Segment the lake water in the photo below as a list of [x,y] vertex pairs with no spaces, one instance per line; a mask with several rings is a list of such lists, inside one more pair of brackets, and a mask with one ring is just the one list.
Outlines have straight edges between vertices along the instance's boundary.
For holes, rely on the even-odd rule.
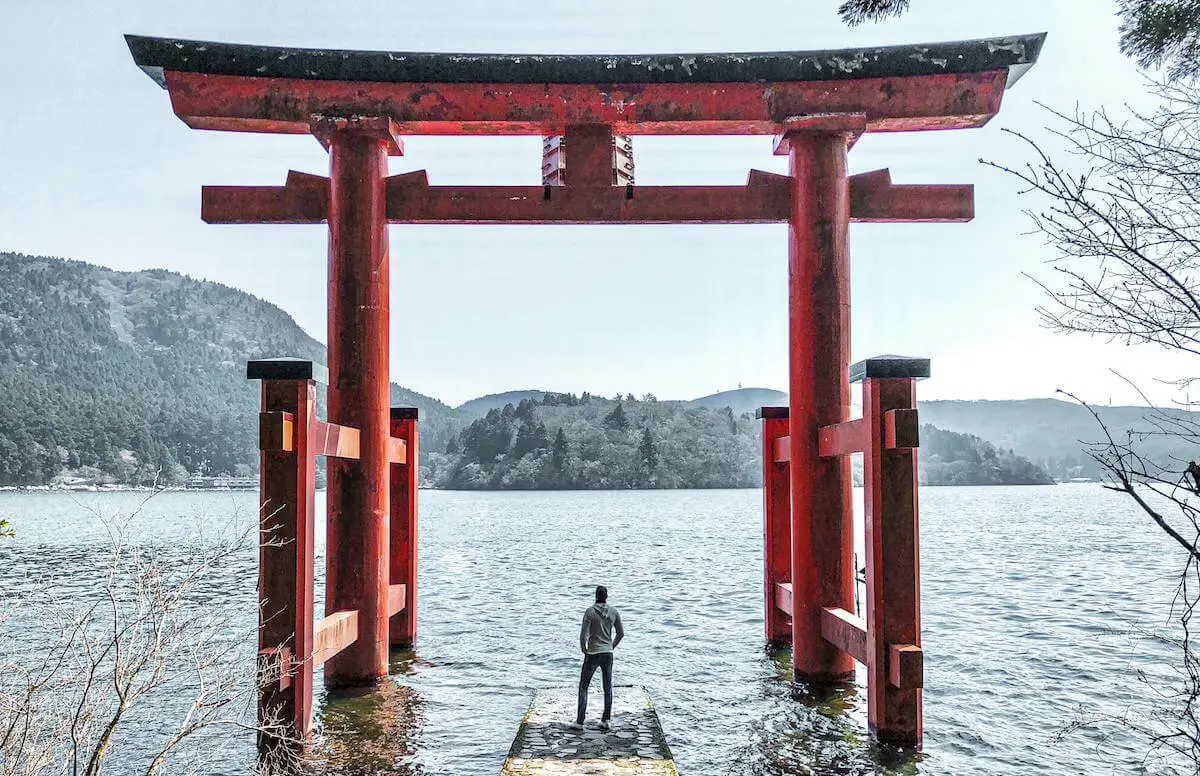
[[[926,691],[924,752],[910,760],[873,746],[865,732],[865,694],[851,689],[819,703],[791,699],[787,657],[763,652],[760,491],[564,492],[476,493],[421,491],[419,642],[414,655],[396,655],[393,679],[381,692],[326,700],[321,741],[334,773],[497,774],[534,687],[570,685],[578,678],[577,625],[595,584],[606,583],[628,631],[616,659],[616,683],[647,686],[683,776],[810,773],[817,774],[1173,773],[1165,762],[1147,757],[1149,742],[1117,725],[1103,724],[1059,736],[1074,720],[1147,710],[1153,684],[1165,688],[1177,659],[1174,647],[1145,633],[1170,630],[1170,605],[1182,554],[1122,497],[1085,484],[1033,488],[925,488],[921,494],[921,546]],[[0,610],[33,587],[57,589],[80,601],[95,593],[96,573],[111,543],[99,515],[132,509],[143,498],[136,494],[2,493],[0,515],[15,523],[17,538],[0,542]],[[256,494],[165,493],[147,502],[129,535],[186,564],[230,522],[253,525]],[[252,639],[257,555],[249,547],[196,590],[196,602],[233,615],[241,641]],[[253,741],[238,737],[201,769],[209,773],[246,773]],[[114,774],[136,759],[137,742],[116,746]]]

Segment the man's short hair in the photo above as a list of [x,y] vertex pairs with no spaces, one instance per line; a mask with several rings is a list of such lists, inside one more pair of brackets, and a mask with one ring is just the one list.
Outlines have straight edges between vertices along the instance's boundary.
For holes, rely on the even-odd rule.
[[604,603],[607,601],[608,593],[606,586],[597,586],[595,590],[595,601],[598,603]]

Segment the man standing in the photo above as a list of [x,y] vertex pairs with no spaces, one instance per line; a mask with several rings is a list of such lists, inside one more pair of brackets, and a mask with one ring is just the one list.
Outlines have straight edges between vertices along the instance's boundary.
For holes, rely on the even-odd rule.
[[603,586],[598,586],[595,591],[595,604],[588,608],[584,614],[580,636],[580,648],[585,656],[579,684],[577,716],[572,728],[582,729],[586,714],[588,692],[591,680],[598,667],[602,672],[605,706],[600,726],[601,730],[608,730],[612,709],[612,680],[613,652],[623,638],[624,632],[619,612],[607,604],[608,590]]

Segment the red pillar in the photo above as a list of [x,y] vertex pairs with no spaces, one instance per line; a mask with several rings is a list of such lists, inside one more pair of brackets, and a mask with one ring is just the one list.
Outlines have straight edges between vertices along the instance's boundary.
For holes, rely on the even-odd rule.
[[389,260],[385,186],[389,149],[394,143],[385,120],[318,119],[313,130],[328,145],[331,155],[328,348],[330,379],[327,413],[331,422],[360,429],[360,460],[328,460],[327,575],[326,614],[344,610],[358,610],[358,640],[324,664],[327,687],[371,683],[388,674],[388,605],[389,391]]
[[[310,434],[315,412],[314,364],[306,361],[250,361],[247,370],[248,379],[262,379],[262,414],[260,418],[260,487],[259,620],[260,692],[258,714],[259,726],[281,726],[286,734],[300,740],[307,739],[312,725],[314,605],[313,591],[315,459],[310,448]],[[281,743],[280,737],[259,732],[259,749],[270,752]]]
[[864,458],[866,493],[867,617],[868,720],[870,729],[880,741],[920,744],[922,733],[923,654],[921,648],[917,472],[916,446],[917,426],[914,382],[912,378],[867,376],[863,383],[863,414],[869,426],[868,446]]
[[416,408],[394,407],[391,411],[391,435],[404,441],[406,445],[406,463],[392,466],[390,485],[390,581],[393,585],[402,584],[406,585],[405,608],[391,617],[389,630],[391,646],[408,647],[414,643],[416,636],[418,597],[417,577],[418,565],[418,515],[419,453],[418,412]]
[[775,462],[776,442],[789,436],[788,410],[783,407],[762,407],[757,414],[762,421],[763,486],[764,506],[764,601],[765,635],[770,645],[777,646],[791,642],[791,624],[786,613],[776,606],[776,584],[791,582],[790,483],[787,462]]
[[846,458],[821,458],[818,452],[818,428],[850,420],[849,362],[849,188],[847,172],[848,133],[810,130],[788,133],[792,198],[789,225],[790,465],[792,523],[793,657],[796,678],[819,681],[839,680],[853,677],[854,661],[821,637],[821,607],[838,607],[854,611],[853,543],[850,460]]

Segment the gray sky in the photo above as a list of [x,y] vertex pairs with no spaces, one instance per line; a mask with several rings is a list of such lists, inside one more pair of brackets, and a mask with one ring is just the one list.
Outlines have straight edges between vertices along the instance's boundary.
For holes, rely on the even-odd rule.
[[[1036,132],[1047,121],[1036,100],[1067,109],[1145,100],[1145,84],[1133,65],[1118,54],[1113,0],[914,0],[914,12],[900,21],[848,30],[835,17],[836,0],[658,0],[646,3],[603,2],[307,0],[0,0],[0,105],[4,105],[0,155],[0,249],[81,259],[124,270],[164,267],[247,290],[284,308],[312,335],[325,341],[326,232],[319,226],[207,226],[199,220],[199,189],[206,184],[280,184],[288,168],[325,173],[327,156],[311,138],[192,131],[171,115],[166,94],[134,67],[121,36],[126,32],[263,44],[404,50],[585,53],[792,50],[948,40],[1043,31],[1051,33],[1040,63],[1007,95],[1001,115],[983,130],[865,137],[850,154],[853,172],[890,167],[897,182],[976,183],[978,218],[970,225],[857,225],[852,230],[854,358],[896,353],[932,357],[935,378],[921,385],[922,398],[1017,398],[1048,396],[1061,386],[1098,401],[1132,401],[1135,396],[1109,369],[1136,376],[1159,402],[1171,395],[1149,379],[1179,377],[1183,366],[1154,352],[1041,331],[1034,310],[1041,294],[1023,272],[1048,277],[1047,250],[1028,230],[1015,183],[976,162],[981,157],[1019,165],[1026,153],[1001,127]],[[392,227],[392,377],[402,384],[454,403],[485,393],[526,387],[686,398],[743,385],[786,388],[786,234],[783,226],[611,227],[479,227]],[[537,184],[541,141],[535,138],[411,138],[392,172],[426,168],[433,184]],[[636,138],[638,183],[743,183],[749,168],[786,172],[785,160],[772,156],[770,138]]]

